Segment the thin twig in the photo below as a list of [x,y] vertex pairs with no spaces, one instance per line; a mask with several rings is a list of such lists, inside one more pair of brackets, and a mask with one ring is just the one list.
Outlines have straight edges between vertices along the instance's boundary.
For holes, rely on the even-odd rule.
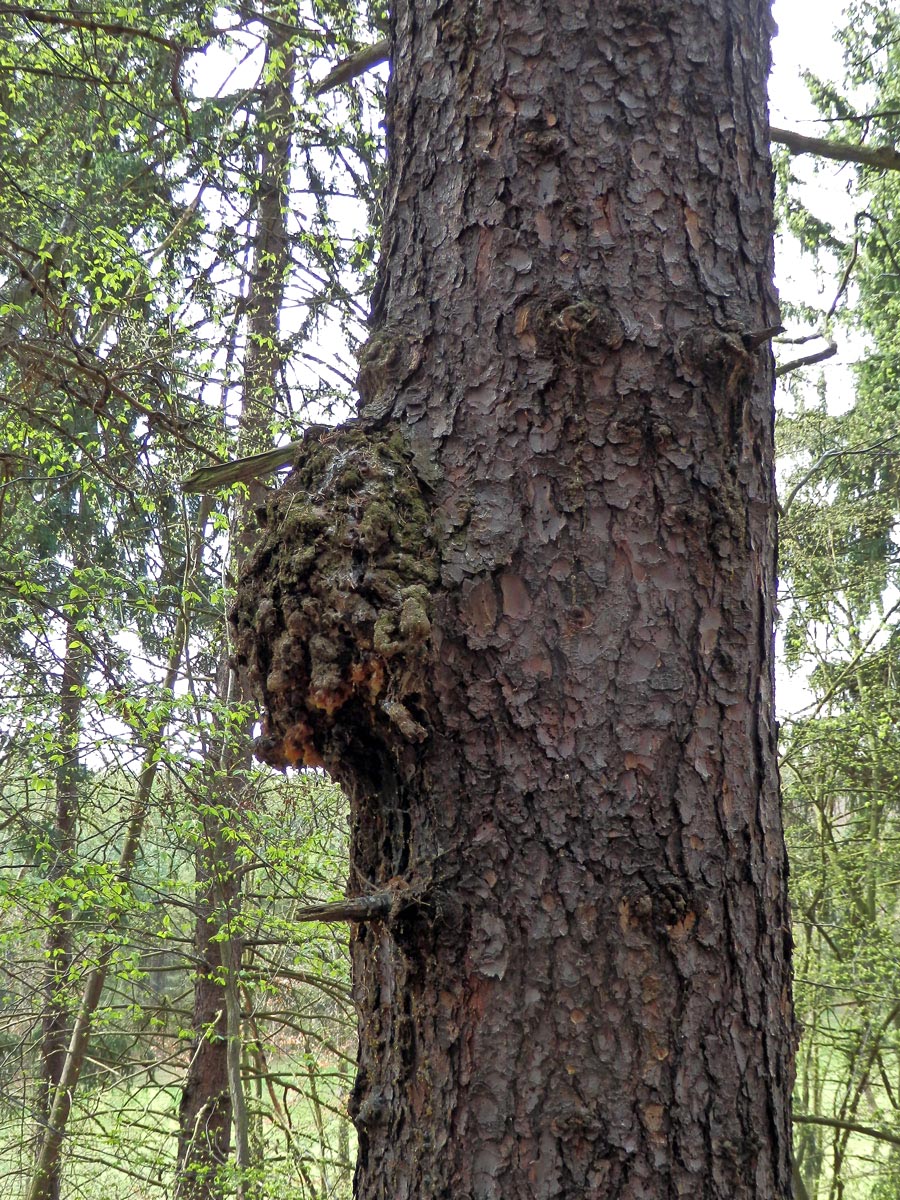
[[807,1124],[818,1125],[839,1130],[858,1133],[879,1140],[887,1142],[893,1145],[900,1146],[900,1136],[874,1127],[839,1119],[806,1114],[794,1113],[792,1119],[795,1124]]
[[17,16],[37,23],[104,33],[114,36],[139,37],[178,53],[185,49],[184,44],[147,30],[116,22],[105,22],[86,17],[65,15],[23,5],[19,3],[0,3],[0,16]]
[[900,432],[886,437],[874,443],[864,446],[830,450],[823,453],[811,466],[792,489],[780,510],[780,516],[785,517],[798,493],[809,481],[828,461],[846,456],[856,456],[870,453],[900,438]]
[[[828,344],[825,349],[810,355],[793,360],[777,367],[775,373],[776,377],[780,377],[799,368],[817,363],[829,359],[838,353],[837,343],[832,338],[826,338]],[[818,335],[824,338],[826,335]]]

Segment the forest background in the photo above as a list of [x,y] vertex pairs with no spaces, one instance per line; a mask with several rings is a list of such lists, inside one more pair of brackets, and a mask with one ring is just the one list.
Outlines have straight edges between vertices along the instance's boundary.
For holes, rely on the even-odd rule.
[[[258,483],[185,496],[180,482],[199,467],[264,450],[352,412],[356,348],[363,342],[379,235],[386,12],[378,3],[204,4],[202,0],[104,4],[0,4],[0,830],[0,1178],[9,1197],[349,1197],[355,1138],[345,1110],[356,1058],[345,943],[346,812],[339,790],[314,769],[283,777],[255,765],[249,750],[256,715],[230,668],[226,615],[261,495]],[[794,1109],[799,1200],[885,1200],[900,1195],[900,814],[898,517],[900,236],[896,143],[900,134],[900,17],[890,3],[853,2],[841,16],[827,70],[806,61],[804,113],[778,84],[778,124],[832,142],[828,157],[798,158],[799,140],[775,135],[784,331],[779,337],[781,756],[795,924],[796,1004],[802,1028]],[[803,6],[784,0],[775,15],[787,26]],[[809,53],[827,31],[822,8]]]

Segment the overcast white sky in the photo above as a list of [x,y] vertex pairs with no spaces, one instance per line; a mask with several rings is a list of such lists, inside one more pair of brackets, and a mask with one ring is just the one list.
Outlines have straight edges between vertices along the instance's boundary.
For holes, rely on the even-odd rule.
[[[773,11],[779,30],[773,44],[774,67],[770,83],[771,124],[816,136],[822,136],[829,128],[818,121],[800,73],[807,68],[820,77],[840,83],[843,75],[842,48],[835,42],[835,29],[842,21],[843,0],[776,0]],[[808,181],[804,191],[804,199],[818,215],[849,228],[856,210],[847,193],[847,186],[856,178],[852,166],[801,156],[792,161],[792,172]],[[816,280],[810,259],[802,260],[787,247],[780,246],[781,254],[778,265],[778,283],[785,295],[797,295],[798,286],[803,298],[813,304],[834,286],[831,280]],[[834,297],[826,295],[826,309]]]
[[834,29],[841,23],[843,0],[817,0],[814,4],[807,0],[776,0],[772,10],[779,30],[773,46],[775,64],[770,89],[773,125],[799,126],[800,121],[814,115],[799,74],[805,67],[818,74],[838,79],[842,68],[841,50],[834,42]]

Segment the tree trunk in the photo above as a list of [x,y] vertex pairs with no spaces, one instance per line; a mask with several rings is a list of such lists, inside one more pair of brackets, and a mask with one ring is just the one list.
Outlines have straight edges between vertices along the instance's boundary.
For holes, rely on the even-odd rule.
[[221,843],[217,816],[205,821],[196,857],[197,911],[194,952],[198,965],[195,977],[193,1011],[194,1040],[179,1107],[179,1135],[176,1200],[218,1200],[226,1192],[219,1174],[228,1162],[231,1140],[232,1107],[228,1074],[228,1032],[222,943],[220,939],[223,905],[232,903],[237,884],[216,859]]
[[[209,796],[195,871],[198,885],[195,951],[200,965],[194,986],[194,1047],[183,1089],[179,1116],[178,1197],[187,1200],[218,1200],[226,1190],[215,1174],[227,1161],[234,1127],[237,1200],[253,1192],[249,1120],[241,1070],[242,1048],[239,983],[243,946],[240,936],[228,926],[239,917],[241,901],[240,881],[219,812],[224,803],[236,814],[247,797],[251,764],[250,722],[237,723],[222,716],[212,745]],[[247,298],[247,337],[239,441],[243,453],[269,443],[280,369],[285,355],[279,341],[281,311],[290,259],[286,219],[294,117],[293,88],[296,76],[296,51],[289,24],[278,22],[269,27],[265,78],[255,132],[259,144],[255,242]],[[247,532],[252,505],[262,500],[266,489],[252,481],[249,500],[239,500],[235,506],[230,562],[236,574],[246,554]],[[226,713],[247,702],[244,676],[230,665],[230,647],[226,647],[219,662],[218,700]],[[278,17],[281,6],[268,3],[267,11]]]
[[391,890],[397,898],[389,919],[357,926],[352,947],[360,1031],[359,1072],[352,1103],[360,1140],[355,1194],[363,1200],[415,1197],[768,1200],[791,1197],[790,1126],[793,1039],[785,862],[774,755],[772,615],[774,593],[773,366],[767,338],[779,321],[772,280],[772,186],[767,147],[768,4],[755,0],[588,4],[399,2],[394,13],[384,251],[370,339],[361,356],[359,423],[309,440],[294,474],[268,508],[265,533],[238,590],[238,644],[266,710],[259,754],[271,763],[323,763],[346,783],[353,809],[352,891]]
[[[77,843],[79,768],[83,691],[88,661],[79,628],[82,612],[78,607],[67,620],[64,642],[65,648],[60,685],[58,743],[59,764],[56,772],[55,813],[53,828],[53,857],[48,874],[48,882],[65,891],[64,879],[71,870]],[[72,927],[74,918],[70,901],[54,896],[49,906],[41,1019],[40,1062],[36,1113],[39,1153],[47,1132],[54,1094],[63,1072],[70,1030],[72,999],[68,976],[72,959]],[[51,1170],[39,1173],[41,1184],[40,1200],[59,1200],[61,1184],[61,1161],[57,1155]],[[75,569],[84,568],[80,560]]]

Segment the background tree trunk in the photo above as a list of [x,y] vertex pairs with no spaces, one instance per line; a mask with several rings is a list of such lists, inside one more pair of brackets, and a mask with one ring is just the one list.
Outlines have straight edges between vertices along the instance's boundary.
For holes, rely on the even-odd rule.
[[176,1193],[178,1200],[216,1200],[224,1194],[224,1184],[218,1173],[228,1162],[231,1140],[232,1105],[228,1078],[227,1023],[222,942],[219,937],[223,908],[233,901],[232,889],[237,890],[237,881],[227,876],[224,864],[217,868],[215,854],[220,845],[216,817],[204,823],[196,859],[197,907],[194,953],[198,964],[194,984],[193,1016],[194,1038],[190,1062],[182,1090],[179,1112],[178,1183]]
[[[313,447],[266,518],[270,531],[246,572],[236,618],[244,654],[267,708],[261,751],[271,762],[322,761],[346,782],[353,805],[352,889],[396,892],[391,919],[360,926],[352,941],[361,1048],[352,1106],[361,1141],[355,1193],[365,1200],[412,1197],[768,1200],[791,1196],[790,1099],[793,1048],[785,858],[779,808],[772,709],[774,546],[772,360],[766,336],[779,321],[772,283],[772,201],[765,100],[771,26],[767,2],[548,4],[400,2],[395,6],[384,249],[371,338],[360,359],[361,426],[378,448],[385,419],[402,431],[430,510],[440,581],[427,603],[429,665],[404,657],[414,616],[407,586],[395,643],[384,638],[391,586],[374,578],[372,483],[363,482],[328,536],[309,523],[327,492],[333,505],[352,485],[348,474],[326,491],[352,451],[319,468]],[[394,579],[430,556],[427,543],[399,545],[399,519],[391,533]],[[363,603],[382,608],[370,637]]]
[[[241,908],[240,876],[222,823],[221,805],[228,805],[233,818],[250,796],[251,721],[220,716],[218,734],[212,741],[209,798],[197,860],[198,908],[195,938],[196,957],[202,965],[196,975],[194,1005],[195,1049],[185,1081],[179,1115],[179,1195],[191,1200],[213,1200],[225,1194],[225,1184],[216,1181],[216,1169],[228,1160],[233,1124],[234,1128],[237,1200],[248,1194],[251,1152],[248,1113],[241,1070],[242,1044],[239,981],[244,943],[236,930],[224,927],[238,921]],[[240,447],[245,453],[269,444],[283,352],[278,335],[290,259],[286,219],[290,182],[291,145],[295,116],[293,91],[296,75],[296,50],[288,23],[276,22],[269,29],[267,43],[267,77],[257,125],[259,191],[256,200],[256,229],[247,298],[247,344],[244,359],[244,385],[239,427]],[[238,500],[234,509],[230,566],[236,575],[246,554],[247,531],[252,505],[261,501],[266,489],[257,481],[251,482],[249,500]],[[219,696],[225,715],[249,702],[243,675],[230,667],[231,648],[226,646],[219,664]],[[278,3],[266,6],[273,18],[282,11]]]
[[[79,630],[80,608],[76,607],[67,620],[60,687],[58,742],[59,764],[56,777],[55,816],[52,827],[51,854],[48,881],[65,892],[65,876],[71,869],[77,840],[81,721],[83,691],[89,660]],[[46,1135],[55,1090],[62,1075],[69,1038],[72,1002],[71,983],[68,976],[71,967],[74,916],[70,902],[55,896],[49,908],[41,1019],[40,1070],[36,1107],[39,1149]],[[41,1176],[42,1200],[59,1200],[61,1185],[61,1161],[57,1157],[51,1170]],[[84,566],[80,561],[75,570]]]

